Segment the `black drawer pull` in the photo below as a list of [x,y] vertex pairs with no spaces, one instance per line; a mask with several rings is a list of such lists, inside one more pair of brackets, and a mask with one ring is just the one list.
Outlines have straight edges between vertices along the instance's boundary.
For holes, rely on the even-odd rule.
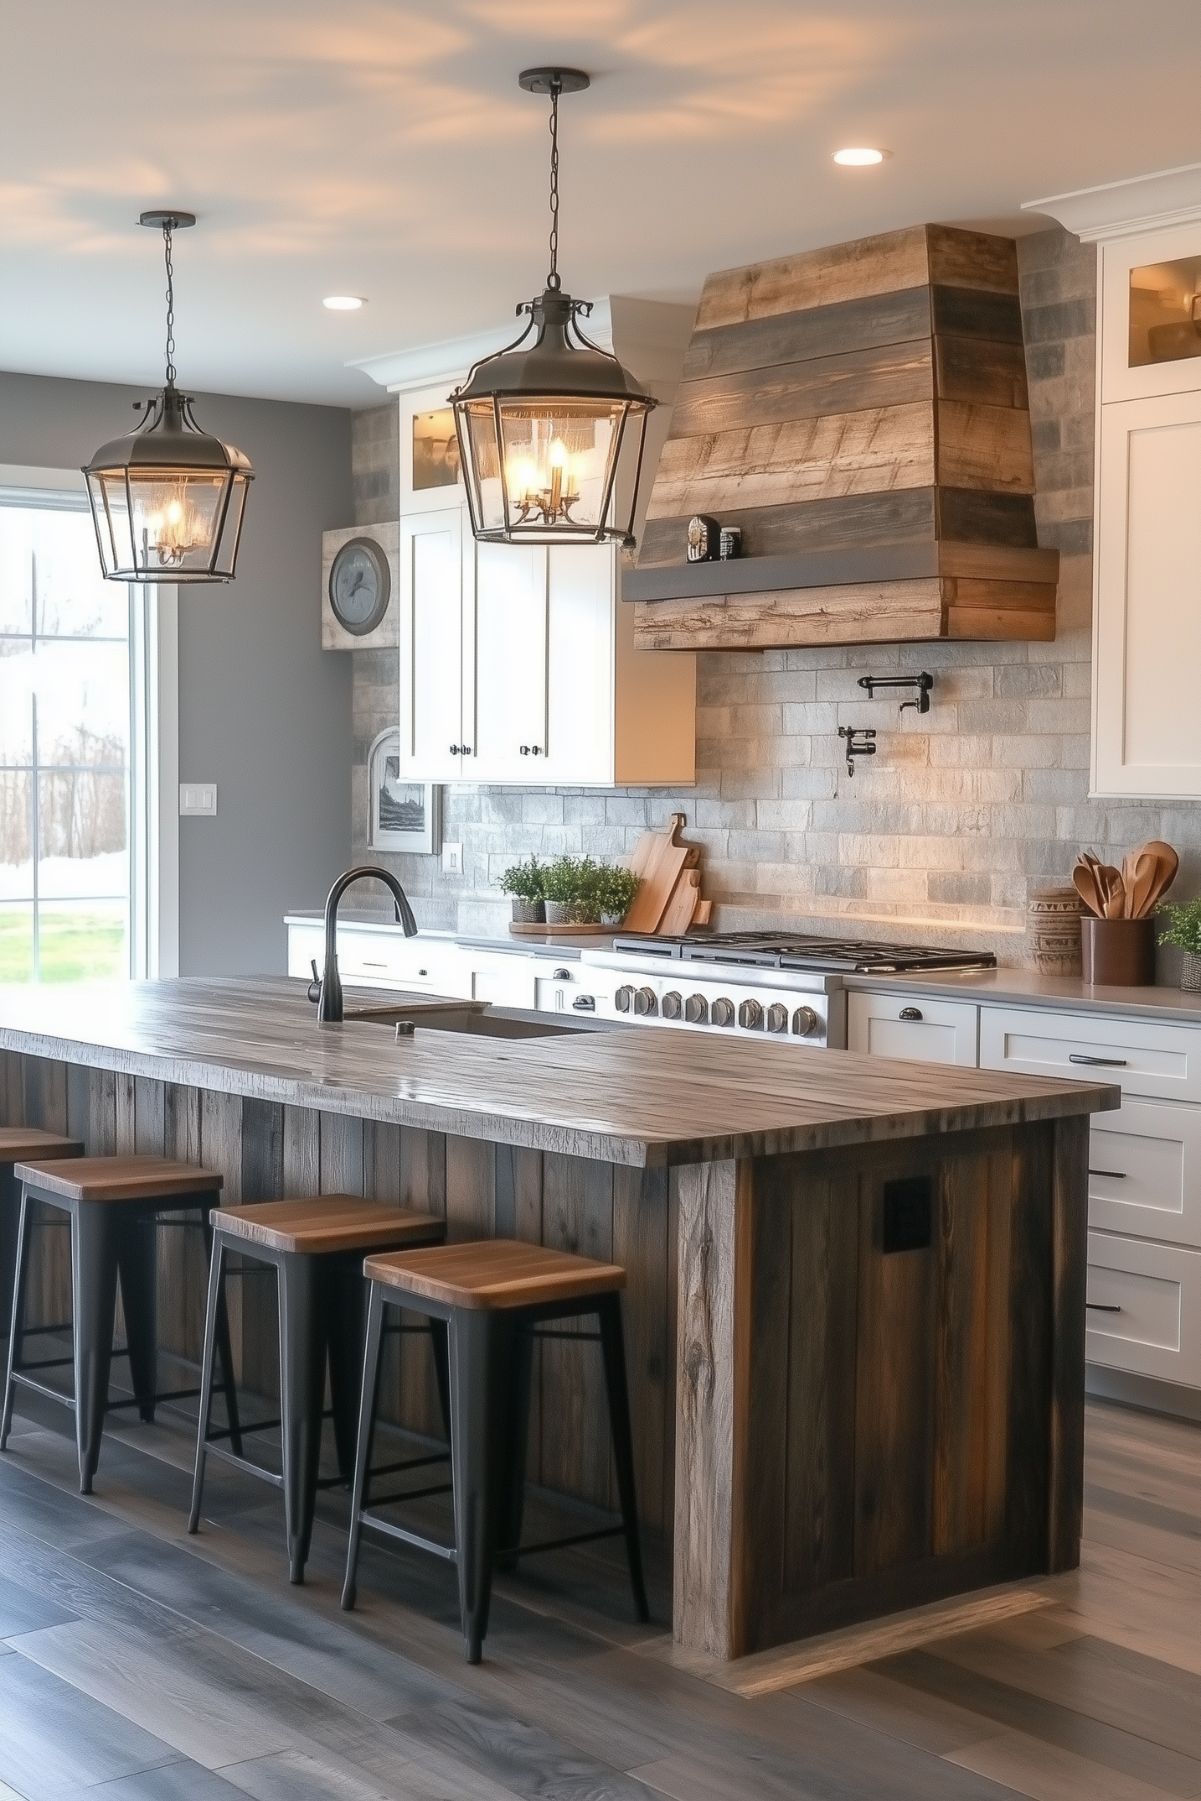
[[903,1021],[921,1021],[923,1017],[921,1010],[915,1007],[907,1006],[900,1010],[899,1015],[899,1019]]
[[1116,1314],[1122,1311],[1121,1305],[1086,1302],[1086,1309]]
[[577,995],[572,1001],[573,1010],[595,1012],[596,1004],[595,997],[591,995]]
[[1080,1053],[1070,1053],[1068,1059],[1071,1064],[1104,1067],[1127,1067],[1127,1059],[1110,1058]]
[[1089,1176],[1101,1177],[1111,1179],[1126,1179],[1126,1172],[1118,1172],[1110,1170],[1089,1168],[1087,1172]]

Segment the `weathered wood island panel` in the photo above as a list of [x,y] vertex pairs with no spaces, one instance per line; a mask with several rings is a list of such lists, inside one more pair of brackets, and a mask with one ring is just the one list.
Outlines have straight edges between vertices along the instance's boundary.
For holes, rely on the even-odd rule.
[[[640,1510],[648,1527],[674,1538],[674,1627],[681,1642],[726,1657],[1003,1578],[1066,1567],[1077,1561],[1082,1469],[1085,1183],[1088,1112],[1117,1103],[1111,1088],[638,1031],[505,1042],[422,1029],[402,1043],[365,1021],[319,1031],[296,983],[163,983],[99,1006],[83,992],[0,996],[0,1122],[42,1125],[79,1135],[91,1150],[166,1151],[220,1168],[231,1201],[344,1190],[444,1214],[452,1237],[512,1235],[621,1262],[629,1272],[626,1314]],[[612,1498],[599,1360],[557,1342],[540,1347],[530,1479],[607,1506]],[[160,1249],[162,1337],[166,1348],[195,1356],[205,1295],[197,1234],[164,1230]],[[233,1325],[245,1381],[270,1393],[275,1369],[274,1317],[247,1282]],[[421,1431],[436,1418],[425,1363],[412,1356],[387,1397],[392,1417]],[[61,1261],[42,1300],[56,1318],[69,1300]]]

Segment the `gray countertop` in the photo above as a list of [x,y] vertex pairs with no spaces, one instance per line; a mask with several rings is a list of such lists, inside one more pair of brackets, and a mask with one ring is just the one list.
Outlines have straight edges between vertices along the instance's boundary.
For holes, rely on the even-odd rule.
[[1072,1116],[1116,1107],[1121,1095],[1112,1086],[887,1060],[835,1051],[717,1040],[705,1035],[628,1030],[523,1038],[476,1036],[421,1024],[420,1010],[455,1009],[454,1001],[398,994],[377,997],[389,1012],[414,1007],[416,1031],[402,1040],[366,1017],[318,1028],[302,982],[279,977],[0,989],[0,1049],[375,1120],[636,1166],[782,1154]]
[[910,975],[850,976],[845,979],[847,989],[925,996],[999,1005],[1012,1005],[1135,1016],[1182,1025],[1201,1025],[1201,994],[1160,986],[1136,987],[1088,986],[1078,977],[1052,977],[1025,970],[1001,968],[955,972],[929,972]]

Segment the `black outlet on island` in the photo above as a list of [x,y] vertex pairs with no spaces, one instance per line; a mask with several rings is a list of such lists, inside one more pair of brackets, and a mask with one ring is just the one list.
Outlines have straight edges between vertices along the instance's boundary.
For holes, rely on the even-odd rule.
[[882,1251],[886,1254],[928,1248],[932,1242],[933,1220],[933,1185],[929,1176],[915,1176],[894,1179],[885,1183],[883,1189]]

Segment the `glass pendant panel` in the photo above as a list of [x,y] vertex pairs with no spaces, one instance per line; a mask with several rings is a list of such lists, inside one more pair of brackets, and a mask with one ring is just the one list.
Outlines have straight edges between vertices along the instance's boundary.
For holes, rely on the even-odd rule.
[[248,481],[240,471],[185,472],[150,468],[117,468],[88,473],[88,486],[105,576],[118,579],[181,582],[232,578]]

